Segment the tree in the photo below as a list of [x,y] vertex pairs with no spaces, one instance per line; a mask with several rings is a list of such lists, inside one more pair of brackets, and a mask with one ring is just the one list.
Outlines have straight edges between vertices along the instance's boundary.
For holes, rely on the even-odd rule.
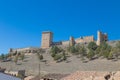
[[10,53],[6,54],[7,59],[8,58],[11,58],[13,56],[11,55],[13,54]]
[[51,56],[54,57],[55,57],[56,53],[52,53]]
[[17,77],[20,78],[22,79],[20,80],[24,80],[25,76],[22,74],[18,74]]
[[[102,57],[109,59],[107,58],[112,57],[112,52],[111,51],[112,47],[105,42],[104,42],[99,46],[98,47],[96,50],[96,54],[100,57],[100,56],[104,56]],[[111,52],[111,53],[110,54],[110,52]]]
[[56,54],[62,52],[62,49],[56,46],[53,46],[50,51],[52,53]]
[[53,46],[50,51],[51,52],[51,56],[52,56],[54,60],[57,60],[61,57],[59,55],[61,54],[58,54],[64,51],[63,49],[56,46]]
[[25,54],[23,52],[20,56],[21,60],[23,61],[25,57]]
[[90,42],[87,47],[89,51],[87,54],[87,59],[88,57],[90,61],[96,54],[96,51],[98,47],[95,42]]
[[21,54],[21,52],[18,52],[16,55],[20,56]]
[[43,60],[43,55],[40,55],[40,60]]
[[120,46],[119,42],[118,42],[115,47],[112,47],[109,55],[109,58],[118,59],[118,58],[120,55],[120,49],[119,44]]
[[14,56],[16,56],[18,52],[16,51],[11,54]]
[[116,53],[117,57],[120,56],[120,41],[118,41],[115,48],[116,48]]
[[39,61],[43,60],[43,55],[39,53],[37,53],[37,56]]
[[109,55],[111,51],[112,47],[108,45],[108,44],[104,42],[101,46],[101,50],[102,54],[105,58],[109,58]]
[[94,51],[90,49],[87,55],[88,59],[91,60],[94,56],[95,55]]
[[65,61],[67,59],[65,51],[63,51],[63,60]]
[[19,56],[17,54],[14,59],[15,64],[17,64]]
[[97,49],[97,46],[95,42],[90,42],[88,45],[88,49],[90,49],[94,51]]
[[4,60],[5,56],[4,54],[1,54],[0,59],[3,60]]
[[56,61],[62,58],[62,55],[61,54],[57,54],[56,56],[55,54],[54,60]]
[[119,40],[116,44],[116,46],[119,50],[120,48],[120,42]]
[[69,51],[67,52],[69,52],[74,55],[74,54],[77,55],[78,53],[77,54],[78,50],[77,52],[78,48],[79,47],[73,46],[69,46],[67,50]]
[[112,48],[108,56],[108,59],[112,59],[114,54],[115,50],[116,49]]
[[86,56],[86,48],[84,46],[84,45],[80,47],[79,52],[82,57]]

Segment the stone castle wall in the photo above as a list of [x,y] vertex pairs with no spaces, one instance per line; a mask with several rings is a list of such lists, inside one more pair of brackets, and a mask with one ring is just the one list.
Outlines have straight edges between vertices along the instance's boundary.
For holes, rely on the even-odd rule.
[[13,49],[9,49],[11,50],[8,52],[12,53],[16,53],[14,52],[20,53],[18,52],[23,53],[34,53],[40,48],[27,47],[29,48],[23,48]]
[[78,43],[87,43],[95,41],[94,40],[94,36],[88,36],[84,37],[75,39],[75,42]]
[[64,41],[63,40],[62,45],[67,45],[65,46],[69,45],[70,41]]
[[71,45],[71,46],[75,44],[82,43],[87,43],[95,41],[94,40],[94,36],[86,36],[86,37],[74,39],[73,36],[72,38],[71,36],[69,41],[64,41],[63,40],[62,45]]

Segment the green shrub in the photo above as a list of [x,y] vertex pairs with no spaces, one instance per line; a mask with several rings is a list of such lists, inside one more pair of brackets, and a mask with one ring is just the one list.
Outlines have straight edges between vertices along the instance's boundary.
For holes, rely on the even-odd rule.
[[40,60],[43,60],[43,55],[40,55]]
[[67,58],[66,55],[66,54],[63,50],[63,54],[62,54],[64,62]]
[[69,46],[68,49],[69,52],[73,54],[77,52],[76,49],[76,47],[74,46]]
[[66,56],[63,56],[63,59],[64,61],[68,59],[67,58]]
[[93,50],[89,50],[88,54],[87,55],[87,56],[89,59],[90,60],[93,58],[95,54]]
[[56,53],[52,53],[51,56],[54,57],[55,57]]
[[62,58],[62,55],[61,54],[57,54],[56,56],[55,54],[54,60],[58,60]]
[[5,56],[4,54],[1,54],[0,57],[1,60],[4,60]]
[[14,59],[15,64],[17,64],[19,56],[17,54]]
[[88,49],[95,50],[97,49],[97,46],[95,42],[90,42],[88,45]]
[[23,61],[25,57],[25,54],[23,52],[20,56],[21,60]]

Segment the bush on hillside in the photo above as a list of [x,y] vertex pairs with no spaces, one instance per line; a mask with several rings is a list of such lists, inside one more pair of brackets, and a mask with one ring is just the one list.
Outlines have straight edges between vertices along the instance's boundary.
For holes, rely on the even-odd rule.
[[88,45],[88,49],[90,49],[94,51],[97,49],[97,46],[95,42],[90,42]]
[[87,53],[87,57],[89,60],[93,60],[92,59],[95,55],[94,51],[93,50],[89,50],[88,55]]

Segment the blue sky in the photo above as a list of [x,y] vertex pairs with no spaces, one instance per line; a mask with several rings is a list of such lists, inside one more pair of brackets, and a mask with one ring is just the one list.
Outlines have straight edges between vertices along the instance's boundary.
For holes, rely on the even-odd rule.
[[116,40],[120,39],[119,33],[120,27],[120,1],[118,0],[0,0],[0,53],[7,53],[9,48],[18,48],[27,47],[31,46],[40,47],[41,36],[41,32],[44,31],[49,31],[47,30],[54,32],[54,41],[67,40],[68,40],[71,35],[75,37],[76,38],[80,36],[94,35],[96,39],[97,31],[98,30],[100,30],[108,33],[110,41],[111,40]]

